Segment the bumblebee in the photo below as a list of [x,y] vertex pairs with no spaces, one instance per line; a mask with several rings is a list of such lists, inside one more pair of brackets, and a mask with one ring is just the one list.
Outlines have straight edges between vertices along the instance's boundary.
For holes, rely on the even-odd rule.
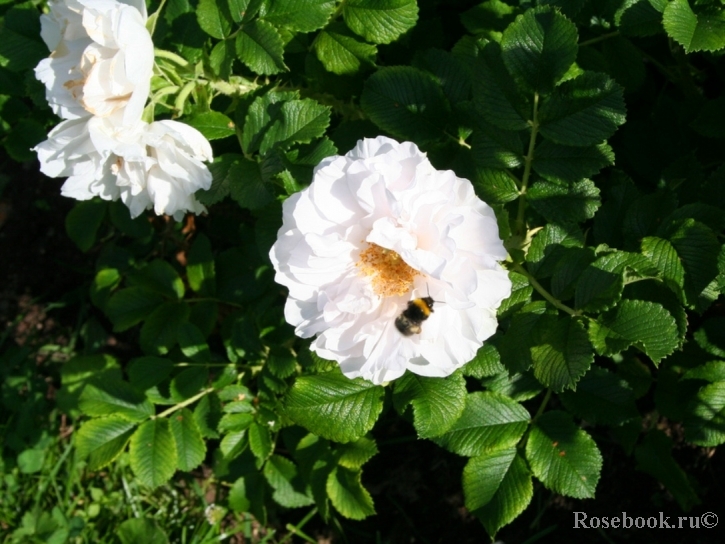
[[430,296],[419,298],[409,301],[407,307],[395,320],[395,325],[398,331],[405,336],[409,336],[420,333],[422,324],[430,315],[433,311],[434,300]]

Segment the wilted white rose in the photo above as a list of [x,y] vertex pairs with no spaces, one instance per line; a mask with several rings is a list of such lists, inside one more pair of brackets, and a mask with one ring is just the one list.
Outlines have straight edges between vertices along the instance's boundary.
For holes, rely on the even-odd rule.
[[[449,375],[470,360],[497,328],[496,309],[511,293],[511,283],[505,270],[497,263],[507,257],[492,209],[476,196],[471,183],[449,171],[437,171],[415,144],[382,137],[362,140],[348,155],[327,158],[316,168],[312,185],[287,199],[283,208],[283,225],[269,254],[276,270],[275,280],[290,289],[284,315],[300,337],[316,337],[310,348],[323,358],[336,360],[347,377],[363,377],[378,384],[400,377],[406,369],[424,376],[440,377]],[[410,301],[429,296],[435,301],[432,314],[420,324],[420,331],[404,336],[395,321],[408,307]]]
[[78,119],[88,115],[107,116],[122,111],[121,123],[132,124],[140,119],[149,94],[154,60],[153,42],[145,25],[147,14],[144,0],[49,0],[50,13],[41,17],[41,35],[52,53],[35,68],[36,77],[46,85],[46,97],[54,112],[65,119]]
[[186,212],[201,213],[206,209],[194,196],[196,190],[210,188],[212,176],[203,161],[212,160],[212,149],[207,139],[194,128],[176,121],[158,121],[150,124],[140,121],[132,125],[120,125],[113,117],[94,117],[64,121],[52,130],[47,140],[36,146],[42,172],[51,177],[69,176],[61,189],[62,195],[81,200],[86,200],[98,196],[106,200],[122,199],[129,208],[133,218],[152,207],[157,214],[169,214],[180,220]]

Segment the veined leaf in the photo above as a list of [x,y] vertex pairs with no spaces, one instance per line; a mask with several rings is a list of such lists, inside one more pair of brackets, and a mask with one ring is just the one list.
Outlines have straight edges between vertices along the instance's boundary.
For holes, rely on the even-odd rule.
[[526,445],[526,456],[534,475],[548,488],[558,493],[576,498],[592,498],[598,482],[602,465],[602,457],[593,439],[584,431],[576,427],[567,413],[556,411],[546,413],[538,419],[532,430]]
[[376,443],[372,438],[362,437],[356,441],[340,445],[337,449],[340,455],[338,461],[341,466],[350,469],[359,469],[379,452]]
[[168,481],[175,472],[177,465],[177,452],[173,435],[169,427],[169,421],[165,419],[156,419],[148,421],[141,425],[131,438],[130,449],[130,461],[131,467],[142,484],[154,488]]
[[555,182],[576,182],[596,174],[603,168],[614,163],[614,155],[610,145],[602,144],[587,147],[575,146],[565,146],[545,140],[535,149],[533,165],[533,170],[546,179]]
[[415,25],[418,17],[418,8],[416,0],[346,0],[343,4],[343,14],[345,22],[353,31],[367,40],[374,43],[385,44],[392,42]]
[[264,12],[260,16],[265,20],[277,27],[285,27],[291,30],[307,33],[325,27],[335,9],[335,0],[271,0],[263,5]]
[[327,480],[326,487],[327,493],[334,507],[344,516],[350,519],[360,520],[375,514],[375,511],[372,498],[366,489],[362,486],[361,479],[361,471],[357,470],[353,471],[342,467],[336,467],[330,474]]
[[225,39],[229,34],[232,27],[232,19],[227,2],[218,2],[215,0],[200,0],[196,10],[196,14],[199,25],[206,33],[217,39]]
[[581,321],[567,317],[557,321],[551,326],[545,328],[537,333],[536,345],[531,347],[531,353],[534,375],[544,385],[558,393],[566,389],[575,389],[579,380],[589,369],[594,358],[593,349]]
[[95,418],[85,422],[75,434],[75,444],[79,458],[83,458],[90,455],[89,470],[96,470],[111,463],[124,449],[130,438],[137,424],[119,415],[113,414],[107,417]]
[[264,155],[275,146],[286,147],[295,142],[307,143],[323,135],[330,122],[330,108],[322,105],[311,99],[303,99],[284,102],[281,107],[279,117],[270,127],[262,139],[260,146],[260,153]]
[[177,455],[177,465],[180,470],[188,472],[199,466],[204,459],[206,452],[206,446],[198,426],[191,411],[185,408],[169,416],[169,424],[171,432],[173,436]]
[[164,355],[177,343],[179,327],[188,320],[190,310],[188,305],[185,301],[174,302],[170,301],[162,304],[147,318],[141,329],[140,341],[142,349],[152,355]]
[[722,6],[708,9],[702,9],[695,13],[687,0],[673,0],[664,8],[663,24],[667,34],[683,46],[687,53],[698,51],[716,51],[725,47],[725,15],[722,10]]
[[263,472],[267,481],[274,490],[273,499],[280,504],[288,508],[294,508],[313,504],[313,500],[306,491],[301,488],[301,485],[296,478],[297,474],[297,468],[293,462],[285,458],[278,455],[272,455],[264,466]]
[[559,397],[567,408],[579,417],[593,424],[620,425],[629,420],[637,417],[639,413],[634,402],[634,394],[627,382],[617,376],[602,368],[595,367],[590,369],[578,383],[575,391],[568,391],[561,393]]
[[287,70],[283,57],[284,51],[284,43],[278,31],[268,22],[261,20],[256,20],[249,23],[244,24],[236,39],[236,47],[240,60],[256,73],[264,75],[275,74]]
[[79,406],[82,412],[91,416],[104,416],[117,415],[131,421],[141,421],[154,414],[153,405],[147,400],[144,394],[139,392],[126,382],[113,379],[105,379],[105,380],[87,384],[83,390],[79,399]]
[[548,220],[554,223],[564,224],[572,222],[581,222],[593,217],[600,205],[599,190],[590,179],[576,182],[566,182],[536,181],[527,193],[527,199],[533,208]]
[[377,53],[377,47],[359,40],[343,24],[335,23],[326,28],[318,34],[313,44],[317,57],[326,69],[331,72],[342,75],[356,73],[364,66],[373,66]]
[[155,309],[161,305],[164,300],[162,296],[145,288],[137,287],[129,287],[115,292],[109,299],[106,308],[107,315],[114,325],[113,331],[118,332],[126,330],[147,318]]

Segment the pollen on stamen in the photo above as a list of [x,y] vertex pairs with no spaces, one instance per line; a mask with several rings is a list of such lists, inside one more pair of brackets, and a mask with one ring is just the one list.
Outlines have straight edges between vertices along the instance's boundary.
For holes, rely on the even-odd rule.
[[415,277],[420,273],[411,267],[394,251],[379,246],[375,244],[370,245],[360,253],[360,258],[357,264],[361,275],[370,277],[373,290],[378,296],[385,297],[403,295],[411,290]]

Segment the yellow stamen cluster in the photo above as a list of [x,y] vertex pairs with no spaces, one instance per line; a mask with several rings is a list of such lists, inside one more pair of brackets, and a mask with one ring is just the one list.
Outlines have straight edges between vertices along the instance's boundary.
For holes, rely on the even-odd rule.
[[394,251],[379,246],[375,244],[370,244],[360,254],[360,260],[356,263],[362,276],[370,276],[373,290],[378,296],[385,297],[403,295],[412,289],[414,278],[420,273],[412,268]]

